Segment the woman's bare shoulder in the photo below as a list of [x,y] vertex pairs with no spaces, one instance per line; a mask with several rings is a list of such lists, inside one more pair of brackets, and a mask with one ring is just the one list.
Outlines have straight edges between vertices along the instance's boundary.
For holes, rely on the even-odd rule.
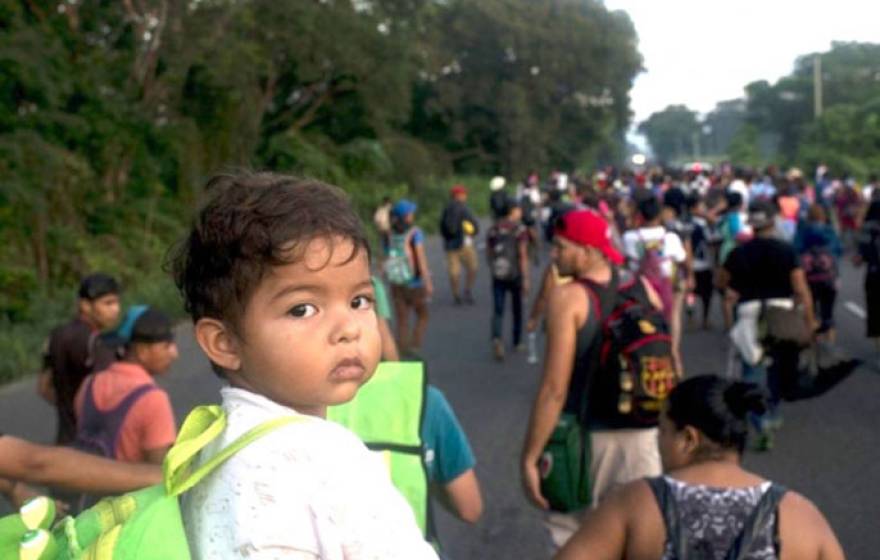
[[843,560],[845,556],[833,530],[825,517],[812,501],[795,491],[788,491],[783,497],[779,505],[779,529],[781,544],[781,560],[809,559],[826,560]]

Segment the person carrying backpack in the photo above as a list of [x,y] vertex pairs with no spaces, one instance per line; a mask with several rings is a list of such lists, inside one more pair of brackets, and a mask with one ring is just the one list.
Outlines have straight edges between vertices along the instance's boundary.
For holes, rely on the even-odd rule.
[[494,224],[487,233],[486,246],[486,257],[492,277],[493,302],[492,339],[493,352],[496,360],[503,360],[505,351],[502,335],[502,330],[507,292],[511,294],[513,323],[513,348],[520,352],[523,348],[521,341],[522,325],[522,304],[523,296],[528,294],[530,283],[528,271],[528,232],[521,222],[521,207],[509,198],[506,203],[505,216]]
[[[798,364],[801,348],[809,344],[809,340],[819,325],[814,314],[814,308],[808,283],[793,246],[777,238],[775,224],[776,207],[770,201],[757,200],[749,206],[748,220],[755,237],[732,251],[723,263],[717,286],[725,291],[724,307],[725,325],[728,329],[735,355],[730,373],[765,386],[769,394],[766,414],[750,416],[757,432],[761,434],[757,448],[766,451],[772,448],[774,431],[781,426],[780,402],[798,379]],[[770,321],[770,317],[783,317],[778,321]]]
[[718,559],[733,560],[844,560],[844,553],[838,540],[822,513],[806,498],[741,467],[748,429],[747,414],[764,408],[763,393],[753,384],[725,380],[715,376],[699,376],[684,381],[673,390],[660,420],[659,445],[665,476],[630,482],[587,515],[577,532],[555,559],[560,560],[606,560],[625,558],[656,558],[664,560]]
[[[658,415],[664,399],[676,381],[667,326],[661,312],[662,302],[646,278],[638,277],[626,283],[621,280],[619,267],[625,260],[611,244],[608,224],[597,212],[588,209],[569,212],[559,220],[554,237],[553,258],[561,274],[572,276],[574,280],[552,290],[547,315],[547,342],[542,381],[533,407],[521,460],[521,467],[526,496],[542,510],[552,507],[542,491],[542,457],[554,431],[564,422],[575,422],[585,430],[585,472],[592,487],[580,508],[602,502],[614,487],[642,477],[660,475],[661,466],[656,444]],[[554,515],[547,519],[558,546],[576,529],[576,517]],[[578,487],[584,482],[579,475]]]
[[156,384],[155,377],[165,375],[178,356],[171,320],[162,312],[146,306],[137,306],[130,311],[120,330],[125,332],[125,352],[123,358],[104,370],[87,377],[76,396],[75,405],[78,422],[78,432],[71,445],[78,449],[125,462],[161,464],[176,435],[176,425],[170,400],[166,391]]
[[[397,345],[402,355],[419,355],[429,316],[428,309],[428,302],[433,292],[433,283],[425,251],[425,235],[414,223],[417,206],[414,202],[402,198],[392,208],[392,232],[390,238],[388,253],[383,264],[384,277],[390,284],[397,334]],[[416,316],[415,326],[410,330],[410,316],[413,311]]]
[[833,312],[838,290],[838,263],[843,251],[840,239],[832,227],[828,224],[825,210],[820,204],[815,204],[810,207],[807,222],[800,224],[794,239],[794,247],[799,256],[801,265],[811,292],[816,315],[821,323],[816,335],[822,335],[830,341],[834,341],[834,327]]
[[673,352],[676,370],[681,377],[684,368],[680,357],[681,321],[681,305],[676,306],[676,293],[683,293],[681,284],[686,276],[687,253],[680,237],[675,233],[666,229],[661,222],[661,205],[655,196],[641,198],[637,206],[641,227],[625,232],[623,237],[624,251],[631,270],[648,281],[663,303],[663,312],[671,327],[673,338]]
[[505,191],[506,179],[502,176],[494,176],[489,183],[490,189],[489,205],[493,221],[496,221],[504,217],[508,195]]
[[[476,280],[478,260],[474,243],[474,238],[479,232],[479,223],[477,219],[466,205],[467,195],[467,189],[462,185],[454,185],[450,191],[451,200],[443,210],[440,220],[440,231],[444,241],[444,246],[451,290],[455,304],[459,305],[463,302],[470,304],[475,304],[472,291]],[[459,283],[462,265],[466,271],[466,279],[463,300],[460,292]]]

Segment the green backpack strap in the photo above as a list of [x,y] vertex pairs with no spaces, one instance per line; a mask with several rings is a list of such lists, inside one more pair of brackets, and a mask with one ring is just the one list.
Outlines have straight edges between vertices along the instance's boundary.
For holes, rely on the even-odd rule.
[[177,496],[190,489],[237,452],[246,446],[270,432],[285,425],[306,420],[307,417],[300,415],[289,415],[271,419],[260,424],[249,430],[193,471],[192,464],[199,452],[222,433],[227,424],[226,414],[219,405],[206,405],[195,408],[187,417],[181,427],[177,440],[166,456],[163,465],[166,492],[170,496]]

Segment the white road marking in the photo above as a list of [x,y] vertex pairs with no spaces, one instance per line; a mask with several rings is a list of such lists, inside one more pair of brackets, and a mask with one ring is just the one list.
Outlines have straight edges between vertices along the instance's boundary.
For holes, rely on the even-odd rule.
[[856,303],[852,301],[846,301],[845,306],[848,310],[861,319],[866,319],[867,315],[865,311],[861,306]]

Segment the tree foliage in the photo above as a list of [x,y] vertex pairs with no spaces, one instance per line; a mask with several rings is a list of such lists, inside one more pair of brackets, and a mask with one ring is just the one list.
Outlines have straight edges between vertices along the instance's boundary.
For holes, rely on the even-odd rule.
[[655,156],[660,161],[670,163],[677,159],[688,157],[695,153],[694,143],[701,132],[701,128],[697,118],[697,113],[682,105],[671,105],[662,111],[653,113],[648,119],[640,124],[638,129],[649,141]]
[[[835,160],[836,172],[851,171],[861,173],[877,163],[871,163],[876,145],[872,144],[871,115],[875,115],[880,97],[880,44],[845,42],[834,42],[829,52],[805,54],[796,61],[794,72],[772,84],[766,81],[754,82],[746,86],[747,120],[765,137],[771,136],[777,139],[775,149],[763,155],[765,159],[775,159],[782,163],[814,164],[825,159]],[[821,71],[823,115],[817,119],[814,113],[814,63],[821,56]]]
[[297,0],[0,0],[0,234],[0,321],[19,323],[54,317],[40,302],[68,298],[78,277],[98,267],[120,276],[132,297],[174,295],[159,267],[165,250],[183,229],[206,177],[225,167],[255,167],[318,177],[346,188],[359,208],[366,211],[384,194],[410,192],[437,205],[443,199],[441,178],[455,172],[521,174],[533,166],[577,167],[613,160],[620,152],[630,115],[628,92],[641,63],[633,27],[626,14],[608,11],[599,0]]

